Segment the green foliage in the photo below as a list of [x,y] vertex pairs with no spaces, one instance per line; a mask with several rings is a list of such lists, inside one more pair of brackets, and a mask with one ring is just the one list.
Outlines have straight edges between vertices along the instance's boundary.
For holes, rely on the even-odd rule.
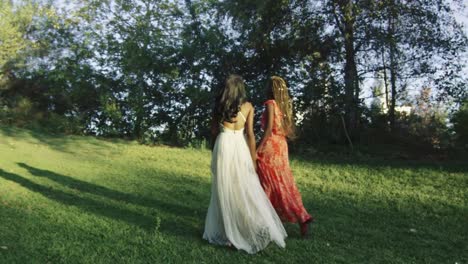
[[[29,3],[21,7],[16,11],[10,1],[1,0],[0,3],[0,13],[2,18],[0,22],[0,65],[2,68],[8,63],[16,59],[21,52],[28,49],[32,43],[24,37],[33,19],[35,6]],[[1,79],[3,77],[5,69],[2,69]]]
[[365,112],[368,122],[366,125],[367,131],[363,133],[364,143],[370,145],[375,144],[392,143],[412,152],[417,152],[422,158],[426,155],[444,156],[447,157],[449,150],[453,148],[453,136],[450,132],[448,121],[448,110],[445,104],[436,104],[430,99],[433,95],[430,88],[424,87],[414,99],[408,97],[405,105],[410,109],[410,113],[404,112],[396,112],[394,129],[390,130],[388,126],[389,118],[388,112],[381,109],[381,103],[376,103],[377,105]]
[[[165,143],[182,146],[195,145],[210,138],[209,121],[215,95],[229,73],[237,73],[245,78],[251,101],[257,106],[257,121],[263,109],[259,107],[265,99],[264,90],[265,80],[272,75],[280,75],[286,79],[294,100],[295,110],[303,119],[297,123],[302,136],[298,141],[308,145],[323,141],[348,145],[347,133],[355,143],[365,142],[365,135],[376,130],[388,131],[392,127],[392,133],[398,134],[395,124],[398,118],[393,107],[404,100],[405,91],[413,78],[431,83],[437,91],[437,99],[458,103],[465,95],[465,79],[461,74],[464,61],[456,59],[465,51],[466,41],[460,26],[454,23],[453,12],[447,1],[401,1],[397,0],[375,1],[221,1],[108,1],[86,0],[61,10],[51,5],[33,1],[2,1],[2,18],[0,31],[0,97],[3,109],[2,115],[12,120],[13,111],[22,111],[18,99],[25,98],[33,107],[20,118],[26,122],[59,115],[80,128],[58,130],[79,131],[102,136],[133,138],[146,143]],[[362,87],[367,78],[381,78],[385,75],[385,92],[389,102],[390,114],[379,113],[376,107],[369,109],[364,103]],[[446,129],[441,126],[431,132]]]
[[419,144],[428,148],[433,148],[437,149],[450,147],[450,136],[445,119],[446,120],[447,116],[442,113],[436,112],[426,116],[411,115],[407,118],[401,118],[400,125],[404,124],[405,128],[400,133],[404,134],[407,133],[413,144]]
[[53,8],[45,5],[41,5],[34,1],[29,0],[17,2],[2,0],[0,2],[0,14],[2,18],[0,22],[0,80],[4,81],[8,78],[14,78],[16,71],[27,66],[31,59],[41,53],[45,43],[40,35],[49,29],[59,29],[54,25],[46,26],[46,24],[56,19],[56,14]]
[[465,99],[462,104],[458,111],[452,116],[453,130],[455,131],[457,143],[457,147],[468,149],[468,100],[466,99]]
[[81,122],[78,117],[60,115],[53,112],[49,113],[39,110],[35,104],[30,99],[23,97],[17,97],[12,107],[0,104],[0,124],[7,125],[11,125],[28,128],[50,133],[71,134],[82,134],[83,131]]

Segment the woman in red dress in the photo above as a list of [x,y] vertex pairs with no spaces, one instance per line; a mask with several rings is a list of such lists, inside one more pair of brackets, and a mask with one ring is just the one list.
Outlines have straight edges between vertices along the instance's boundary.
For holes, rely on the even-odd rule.
[[268,100],[264,104],[266,105],[266,109],[262,116],[262,126],[264,133],[257,150],[257,170],[262,186],[281,219],[285,222],[297,223],[299,224],[302,236],[306,236],[308,231],[308,224],[312,222],[313,218],[306,210],[303,205],[302,199],[293,177],[289,164],[287,138],[292,139],[295,137],[295,127],[292,109],[292,101],[289,96],[287,87],[285,82],[281,77],[273,76],[268,80],[266,91]]

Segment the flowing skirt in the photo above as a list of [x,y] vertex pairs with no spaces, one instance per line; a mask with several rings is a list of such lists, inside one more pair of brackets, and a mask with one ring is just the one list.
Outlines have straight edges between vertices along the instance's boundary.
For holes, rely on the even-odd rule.
[[258,155],[258,174],[262,185],[273,206],[283,222],[302,223],[313,220],[304,207],[300,193],[295,183],[289,163],[287,140],[284,136],[274,134],[267,139],[263,145],[259,146],[257,153]]
[[214,244],[225,245],[231,244],[237,248],[252,254],[264,249],[272,241],[281,247],[285,247],[285,239],[287,235],[280,219],[271,204],[262,188],[254,167],[247,144],[242,130],[236,131],[224,128],[216,140],[212,155],[211,167],[212,177],[211,198],[205,223],[203,238]]

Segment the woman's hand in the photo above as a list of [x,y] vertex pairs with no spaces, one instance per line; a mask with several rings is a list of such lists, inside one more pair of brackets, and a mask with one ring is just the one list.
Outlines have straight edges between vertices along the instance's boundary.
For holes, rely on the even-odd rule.
[[259,159],[257,154],[256,152],[253,158],[253,161],[256,172],[258,169],[258,163]]
[[266,139],[265,137],[264,139],[263,139],[258,143],[256,151],[257,154],[262,151],[262,149],[264,146]]

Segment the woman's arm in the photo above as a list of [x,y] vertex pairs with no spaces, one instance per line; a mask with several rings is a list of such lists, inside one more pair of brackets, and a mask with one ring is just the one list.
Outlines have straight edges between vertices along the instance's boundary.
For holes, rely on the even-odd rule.
[[266,106],[267,115],[265,127],[263,136],[258,146],[260,147],[261,146],[265,143],[266,139],[272,135],[273,122],[274,116],[274,110],[275,112],[274,104],[270,103],[269,102]]
[[256,145],[254,132],[253,128],[253,124],[254,110],[253,106],[249,103],[250,107],[250,110],[247,116],[246,127],[246,134],[247,142],[250,152],[253,161],[256,168],[256,161],[257,157],[256,152]]

